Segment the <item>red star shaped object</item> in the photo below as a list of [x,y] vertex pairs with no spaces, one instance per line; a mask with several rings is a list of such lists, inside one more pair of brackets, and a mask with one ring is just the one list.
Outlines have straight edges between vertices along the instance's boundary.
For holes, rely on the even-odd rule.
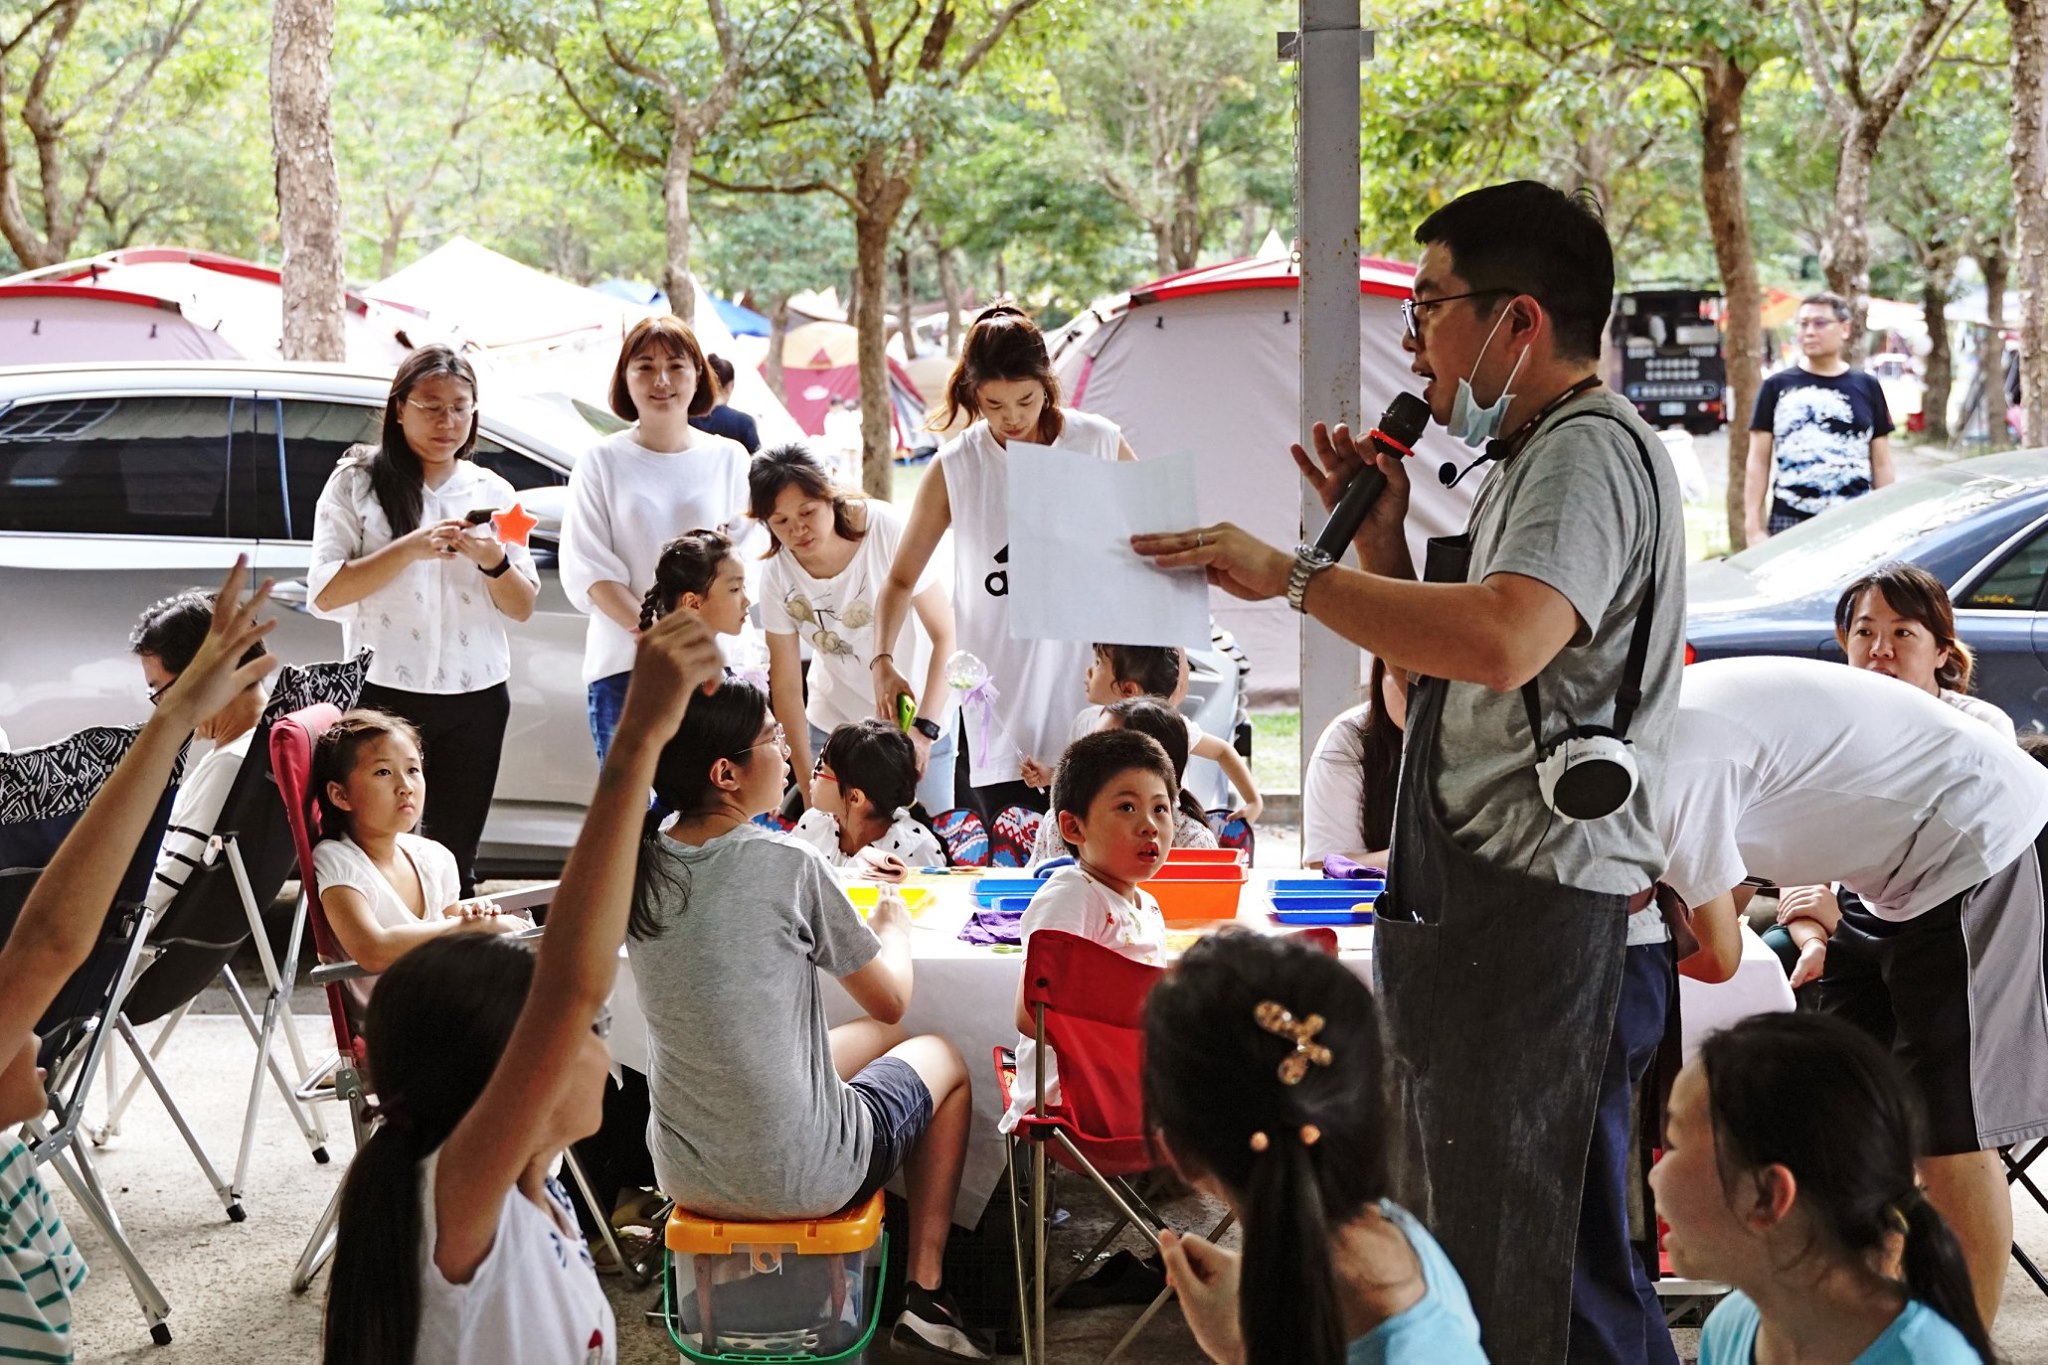
[[492,514],[491,521],[494,532],[501,543],[528,546],[530,533],[539,525],[537,519],[525,511],[520,503],[515,502],[510,509]]

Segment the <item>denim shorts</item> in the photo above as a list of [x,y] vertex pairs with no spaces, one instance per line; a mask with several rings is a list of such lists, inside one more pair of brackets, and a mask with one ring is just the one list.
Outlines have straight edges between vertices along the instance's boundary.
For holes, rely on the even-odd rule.
[[846,1204],[842,1212],[858,1208],[880,1191],[903,1164],[930,1124],[933,1108],[932,1096],[914,1067],[900,1058],[886,1055],[867,1065],[848,1082],[866,1106],[871,1117],[873,1134],[869,1165],[856,1194]]

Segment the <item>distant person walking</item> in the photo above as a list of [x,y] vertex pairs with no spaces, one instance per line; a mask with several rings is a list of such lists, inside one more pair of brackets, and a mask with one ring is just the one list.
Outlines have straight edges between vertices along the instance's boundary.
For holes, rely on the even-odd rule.
[[1889,437],[1894,426],[1879,382],[1846,361],[1853,313],[1847,301],[1833,293],[1816,293],[1801,301],[1794,318],[1801,353],[1796,363],[1766,378],[1756,400],[1746,466],[1745,542],[1752,546],[1831,507],[1887,485],[1895,480]]

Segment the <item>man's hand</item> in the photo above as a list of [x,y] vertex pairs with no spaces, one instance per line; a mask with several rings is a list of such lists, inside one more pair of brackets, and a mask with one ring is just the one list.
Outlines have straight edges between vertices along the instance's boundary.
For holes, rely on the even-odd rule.
[[215,595],[209,632],[191,661],[158,700],[157,712],[183,728],[193,728],[217,713],[244,690],[254,685],[281,664],[278,656],[266,654],[243,666],[238,662],[248,649],[276,626],[274,620],[258,621],[255,614],[266,604],[272,583],[267,579],[244,599],[239,586],[247,567],[247,557],[239,557]]
[[1313,458],[1297,443],[1289,451],[1305,481],[1314,489],[1326,512],[1334,510],[1348,484],[1370,458],[1388,482],[1373,504],[1355,539],[1371,547],[1374,553],[1366,561],[1369,568],[1383,545],[1399,545],[1405,550],[1404,524],[1410,496],[1410,483],[1404,458],[1379,452],[1367,442],[1360,442],[1345,423],[1331,428],[1319,422],[1312,427]]
[[1141,534],[1130,538],[1133,551],[1152,560],[1159,568],[1202,567],[1209,583],[1239,598],[1255,601],[1284,595],[1294,563],[1294,555],[1266,544],[1229,522],[1182,532]]

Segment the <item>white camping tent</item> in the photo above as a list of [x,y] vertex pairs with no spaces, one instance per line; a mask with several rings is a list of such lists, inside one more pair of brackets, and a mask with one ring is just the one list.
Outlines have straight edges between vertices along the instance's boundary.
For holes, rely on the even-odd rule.
[[[1186,452],[1196,455],[1198,507],[1205,521],[1231,520],[1274,545],[1291,546],[1300,541],[1300,479],[1287,450],[1298,434],[1299,375],[1298,270],[1288,259],[1257,257],[1190,271],[1099,302],[1049,339],[1067,403],[1115,420],[1140,458]],[[1367,258],[1360,269],[1361,407],[1369,426],[1397,391],[1420,388],[1403,351],[1399,301],[1409,295],[1413,269],[1404,265]],[[1214,590],[1210,605],[1219,624],[1233,632],[1254,665],[1248,682],[1256,696],[1292,696],[1299,687],[1299,633],[1285,602],[1249,604]],[[1418,570],[1426,537],[1460,532],[1486,465],[1449,490],[1436,477],[1441,464],[1454,460],[1461,469],[1475,454],[1433,426],[1417,448],[1408,528]]]
[[[102,360],[273,359],[280,357],[283,304],[278,270],[217,253],[149,246],[121,249],[24,273],[0,282],[0,365]],[[432,339],[424,335],[400,336],[416,319],[349,292],[345,297],[344,329],[347,365],[369,373],[391,373],[413,343]]]
[[[624,333],[640,319],[664,311],[561,280],[459,235],[366,291],[371,299],[423,316],[434,330],[466,348],[492,375],[528,394],[558,392],[603,407]],[[705,352],[735,359],[736,378],[731,405],[755,417],[764,444],[803,439],[802,431],[755,371],[739,362],[732,337],[700,283],[693,328]]]

